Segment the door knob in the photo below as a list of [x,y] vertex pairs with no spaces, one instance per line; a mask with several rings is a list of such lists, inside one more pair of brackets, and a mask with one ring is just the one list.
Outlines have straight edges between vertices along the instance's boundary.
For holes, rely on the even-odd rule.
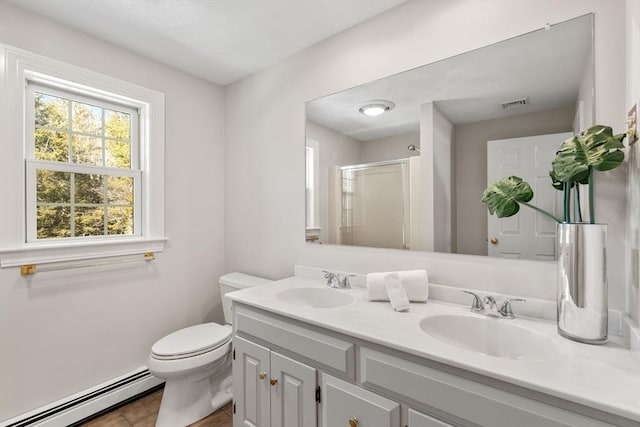
[[270,379],[270,383],[273,387],[274,386],[278,383],[278,379],[276,378],[272,378]]
[[357,427],[359,422],[357,418],[358,417],[354,417],[350,419],[349,420],[349,426],[352,427]]
[[267,374],[264,372],[260,372],[259,374],[259,378],[262,380],[266,378]]
[[499,243],[499,241],[496,237],[492,237],[490,240],[491,243],[495,245]]

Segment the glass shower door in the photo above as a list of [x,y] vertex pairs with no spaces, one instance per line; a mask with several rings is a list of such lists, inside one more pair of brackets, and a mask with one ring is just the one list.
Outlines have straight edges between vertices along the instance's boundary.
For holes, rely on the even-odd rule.
[[406,249],[408,245],[408,208],[409,204],[408,179],[408,163],[403,160],[391,163],[348,166],[342,168],[342,219],[341,236],[342,244],[360,246]]

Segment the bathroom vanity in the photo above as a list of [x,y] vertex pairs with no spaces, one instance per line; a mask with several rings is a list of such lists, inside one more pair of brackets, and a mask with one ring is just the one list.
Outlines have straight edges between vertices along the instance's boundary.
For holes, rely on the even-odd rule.
[[374,427],[493,426],[640,426],[640,359],[620,343],[612,342],[604,346],[592,346],[569,341],[557,335],[555,322],[533,319],[498,319],[470,313],[467,307],[434,300],[424,303],[412,303],[408,313],[394,312],[386,302],[366,301],[365,288],[329,289],[320,281],[293,277],[231,294],[234,305],[233,371],[234,379],[234,426]]

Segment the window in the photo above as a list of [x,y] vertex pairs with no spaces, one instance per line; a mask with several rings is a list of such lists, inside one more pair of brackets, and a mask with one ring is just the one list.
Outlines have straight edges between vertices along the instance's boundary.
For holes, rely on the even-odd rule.
[[43,239],[80,238],[96,236],[140,235],[140,183],[142,171],[139,167],[138,142],[138,112],[135,108],[94,99],[29,82],[27,90],[26,136],[26,159],[27,243]]
[[162,251],[166,240],[164,233],[164,95],[154,90],[0,44],[0,93],[6,94],[5,102],[0,104],[0,134],[3,138],[0,148],[0,182],[12,184],[0,186],[0,198],[4,207],[0,211],[0,267],[10,267],[24,264],[63,261]]
[[305,155],[306,159],[306,229],[319,229],[319,145],[317,141],[307,138]]
[[308,146],[306,148],[306,205],[306,223],[309,228],[315,225],[315,210],[314,195],[315,191],[314,176],[314,149]]

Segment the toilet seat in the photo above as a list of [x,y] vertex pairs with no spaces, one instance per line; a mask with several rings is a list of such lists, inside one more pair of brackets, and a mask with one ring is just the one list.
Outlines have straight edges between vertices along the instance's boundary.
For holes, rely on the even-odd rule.
[[209,352],[222,346],[231,339],[232,329],[229,325],[222,326],[216,323],[206,323],[185,328],[172,333],[159,340],[152,346],[151,353],[151,357],[158,360],[175,360],[198,356]]

